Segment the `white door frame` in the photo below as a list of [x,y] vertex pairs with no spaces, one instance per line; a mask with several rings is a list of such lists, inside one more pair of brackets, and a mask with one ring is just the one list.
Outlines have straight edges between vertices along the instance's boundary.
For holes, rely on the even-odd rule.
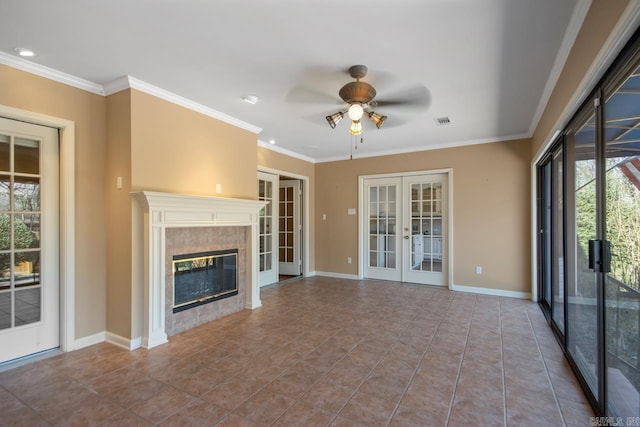
[[10,119],[18,120],[59,129],[60,158],[60,252],[59,256],[60,262],[60,346],[61,350],[66,352],[76,349],[75,328],[75,172],[75,123],[72,121],[2,105],[0,105],[0,116]]
[[302,191],[303,195],[303,242],[302,247],[303,255],[302,253],[303,266],[302,273],[305,278],[311,275],[309,268],[310,267],[309,260],[310,249],[309,228],[310,224],[309,217],[310,213],[309,188],[309,177],[286,171],[267,167],[259,166],[257,171],[280,175],[295,179],[301,180],[303,185]]
[[453,256],[453,238],[454,234],[453,211],[453,168],[440,169],[382,174],[370,175],[362,175],[358,177],[358,204],[359,208],[358,221],[358,279],[364,279],[365,263],[365,257],[364,248],[366,247],[367,227],[368,221],[364,216],[366,209],[364,202],[365,200],[365,181],[369,179],[382,178],[394,178],[408,176],[438,174],[446,174],[448,182],[448,211],[447,216],[448,224],[448,238],[447,255],[448,259],[447,278],[448,288],[453,290],[453,267],[454,263]]

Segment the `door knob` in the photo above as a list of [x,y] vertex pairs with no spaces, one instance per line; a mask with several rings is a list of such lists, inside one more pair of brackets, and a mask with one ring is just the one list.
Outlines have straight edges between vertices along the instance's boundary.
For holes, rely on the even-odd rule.
[[405,234],[404,239],[409,239],[409,237],[410,236],[406,235]]

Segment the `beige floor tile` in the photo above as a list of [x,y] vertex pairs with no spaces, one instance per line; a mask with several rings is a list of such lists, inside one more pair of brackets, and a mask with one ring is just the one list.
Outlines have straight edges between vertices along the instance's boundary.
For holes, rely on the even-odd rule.
[[324,427],[329,425],[336,415],[331,412],[317,408],[303,402],[298,402],[284,412],[277,421],[272,426],[285,427],[292,427],[296,426],[307,427]]
[[295,399],[286,396],[281,394],[275,393],[265,388],[255,394],[232,412],[238,416],[249,419],[258,424],[269,424],[273,422],[291,406],[295,403]]
[[194,400],[191,396],[181,391],[169,386],[163,386],[158,392],[148,399],[132,406],[130,410],[137,415],[153,423],[157,423],[181,409]]

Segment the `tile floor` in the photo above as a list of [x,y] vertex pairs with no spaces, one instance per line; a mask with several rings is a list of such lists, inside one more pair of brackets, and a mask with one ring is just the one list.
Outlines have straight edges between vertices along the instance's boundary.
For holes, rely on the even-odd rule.
[[104,343],[0,372],[0,425],[23,426],[145,426],[213,426],[469,426],[588,425],[593,414],[536,304],[529,301],[453,292],[438,288],[377,281],[359,281],[314,277],[262,290],[262,307],[253,311],[245,310],[172,337],[168,343],[151,350],[139,349],[132,352]]

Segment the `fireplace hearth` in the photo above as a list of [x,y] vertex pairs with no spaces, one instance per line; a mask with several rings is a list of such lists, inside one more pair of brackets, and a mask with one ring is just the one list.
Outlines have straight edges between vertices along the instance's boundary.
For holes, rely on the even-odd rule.
[[238,249],[232,249],[179,255],[173,256],[173,278],[174,284],[173,313],[175,313],[232,296],[238,295],[238,282],[237,278],[238,262]]

